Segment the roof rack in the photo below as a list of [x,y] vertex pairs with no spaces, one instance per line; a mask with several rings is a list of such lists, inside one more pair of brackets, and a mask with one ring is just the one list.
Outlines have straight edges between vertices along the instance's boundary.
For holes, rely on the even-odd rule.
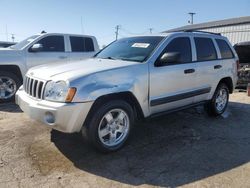
[[183,30],[183,32],[193,32],[204,33],[208,34],[221,35],[221,33],[216,33],[204,31],[194,30]]

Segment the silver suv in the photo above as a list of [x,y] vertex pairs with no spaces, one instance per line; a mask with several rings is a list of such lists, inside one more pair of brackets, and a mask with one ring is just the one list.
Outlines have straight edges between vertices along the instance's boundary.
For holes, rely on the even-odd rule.
[[20,105],[21,109],[32,118],[40,121],[52,128],[68,133],[81,132],[98,149],[104,152],[114,151],[122,147],[128,138],[131,129],[135,120],[165,113],[171,112],[201,104],[205,104],[210,115],[218,116],[224,112],[228,104],[229,94],[233,92],[237,79],[237,67],[238,57],[231,45],[226,38],[219,35],[197,32],[179,32],[145,36],[140,36],[121,39],[112,43],[100,52],[93,58],[73,63],[57,64],[51,64],[33,68],[27,72],[23,86],[16,93],[16,103]]

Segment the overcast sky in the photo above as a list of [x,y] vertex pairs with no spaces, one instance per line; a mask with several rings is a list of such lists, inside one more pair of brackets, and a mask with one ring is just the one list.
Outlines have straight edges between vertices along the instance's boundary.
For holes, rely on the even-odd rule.
[[[19,41],[29,36],[44,30],[48,32],[75,33],[82,33],[96,36],[100,45],[108,44],[115,39],[115,26],[121,24],[120,37],[130,36],[134,34],[142,34],[149,33],[149,28],[153,28],[153,32],[158,32],[176,27],[182,26],[188,24],[189,17],[187,12],[196,12],[194,19],[195,23],[210,21],[243,16],[250,16],[250,0],[211,0],[207,1],[197,0],[70,0],[5,0],[0,0],[0,40],[7,40],[6,31],[7,30],[9,42],[11,39],[11,34],[15,34],[15,39]],[[81,24],[81,17],[82,19],[82,27]]]

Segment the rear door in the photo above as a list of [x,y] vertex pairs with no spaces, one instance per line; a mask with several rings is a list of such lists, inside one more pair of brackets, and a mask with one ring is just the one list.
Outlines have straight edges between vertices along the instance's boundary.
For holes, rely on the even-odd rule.
[[164,50],[158,58],[159,58],[165,53],[171,52],[175,52],[180,53],[180,61],[177,63],[166,64],[165,66],[156,67],[153,63],[150,68],[150,110],[152,114],[181,107],[192,104],[194,99],[194,95],[198,92],[200,92],[196,90],[196,63],[192,63],[192,47],[190,39],[188,36],[184,36],[180,37],[176,37],[172,39],[169,39]]
[[28,68],[29,68],[43,64],[55,62],[64,62],[68,60],[68,54],[65,52],[66,46],[65,42],[64,37],[63,35],[53,35],[51,36],[46,36],[35,43],[36,44],[40,44],[42,45],[42,49],[41,50],[37,52],[33,52],[29,49],[28,49],[26,57],[27,59],[27,64]]
[[69,36],[69,41],[71,49],[70,56],[70,60],[72,61],[81,60],[92,57],[94,56],[96,52],[95,51],[94,43],[92,38],[91,37],[75,36]]
[[204,93],[195,97],[195,102],[205,101],[210,99],[216,88],[221,75],[222,75],[222,66],[221,62],[218,58],[218,56],[216,48],[215,41],[213,38],[201,36],[202,37],[194,37],[193,39],[195,44],[195,48],[197,65],[197,87],[202,90],[204,90]]

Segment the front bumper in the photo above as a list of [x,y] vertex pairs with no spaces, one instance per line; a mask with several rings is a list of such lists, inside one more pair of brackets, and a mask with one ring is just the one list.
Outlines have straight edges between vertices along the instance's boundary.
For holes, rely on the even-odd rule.
[[63,103],[53,102],[37,99],[31,97],[20,88],[16,94],[16,102],[20,107],[30,118],[38,121],[43,123],[52,128],[64,132],[69,133],[78,132],[80,131],[90,109],[93,103],[94,102],[76,103]]

